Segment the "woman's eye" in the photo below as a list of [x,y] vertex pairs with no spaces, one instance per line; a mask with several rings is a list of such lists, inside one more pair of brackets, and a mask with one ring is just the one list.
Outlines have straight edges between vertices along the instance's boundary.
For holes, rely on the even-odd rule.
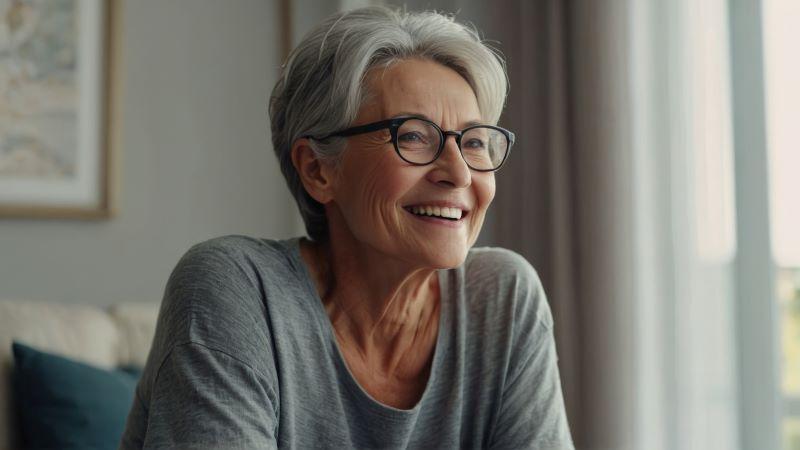
[[485,146],[485,142],[479,139],[470,139],[465,143],[467,148],[476,149],[483,149]]
[[410,133],[405,133],[399,136],[398,140],[402,142],[408,142],[413,143],[420,142],[424,142],[423,136],[417,132],[408,132]]

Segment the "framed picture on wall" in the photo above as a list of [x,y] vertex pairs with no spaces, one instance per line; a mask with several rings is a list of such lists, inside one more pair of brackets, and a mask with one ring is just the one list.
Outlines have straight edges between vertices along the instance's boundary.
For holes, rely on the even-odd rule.
[[114,1],[96,0],[0,0],[0,217],[105,219],[114,215],[112,177],[114,140],[112,113],[113,70]]

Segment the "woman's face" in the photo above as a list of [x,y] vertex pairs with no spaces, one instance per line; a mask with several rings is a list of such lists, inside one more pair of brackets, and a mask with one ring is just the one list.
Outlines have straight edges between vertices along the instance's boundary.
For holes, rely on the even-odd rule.
[[[327,206],[337,208],[347,229],[331,229],[331,239],[337,239],[337,233],[347,233],[359,245],[366,245],[377,251],[422,267],[445,268],[459,266],[479,235],[486,213],[495,193],[494,173],[471,171],[461,156],[454,137],[448,137],[441,155],[434,163],[424,166],[414,166],[402,160],[395,152],[388,129],[350,137],[339,167],[339,175],[332,187],[332,202]],[[370,95],[367,103],[360,111],[354,126],[406,115],[416,115],[428,118],[445,130],[462,130],[472,121],[483,122],[475,95],[469,85],[457,72],[438,63],[419,59],[409,59],[396,62],[385,69],[381,68],[371,71],[365,80]],[[464,211],[459,221],[418,217],[408,209],[413,206],[433,206],[442,203],[460,205]]]

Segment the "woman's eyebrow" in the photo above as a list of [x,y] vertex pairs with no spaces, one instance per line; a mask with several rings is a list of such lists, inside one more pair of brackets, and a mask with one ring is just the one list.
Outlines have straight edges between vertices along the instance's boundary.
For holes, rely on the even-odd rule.
[[436,123],[431,118],[426,115],[421,113],[411,112],[400,112],[396,114],[391,117],[397,118],[406,117],[411,117],[423,119]]
[[[426,115],[421,113],[413,112],[400,112],[392,116],[393,118],[406,117],[414,117],[424,119],[434,123],[437,123]],[[471,121],[464,122],[461,128],[467,128],[473,126],[480,125],[484,125],[484,123],[480,121],[476,120],[469,120]]]

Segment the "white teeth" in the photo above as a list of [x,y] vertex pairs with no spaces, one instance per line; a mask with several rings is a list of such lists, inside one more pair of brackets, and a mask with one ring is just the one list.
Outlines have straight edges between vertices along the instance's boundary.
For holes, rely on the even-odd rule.
[[462,210],[458,208],[454,208],[433,206],[412,206],[410,209],[412,213],[425,215],[432,216],[436,216],[454,219],[459,220],[462,215]]

